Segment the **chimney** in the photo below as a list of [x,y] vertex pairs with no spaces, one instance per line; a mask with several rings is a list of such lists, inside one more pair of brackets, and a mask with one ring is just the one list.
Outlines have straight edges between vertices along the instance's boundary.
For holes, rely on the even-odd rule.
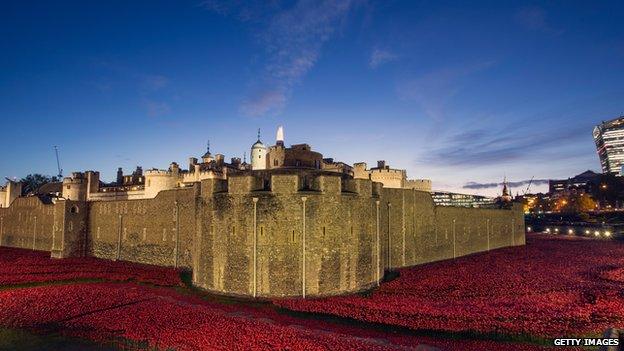
[[116,182],[118,186],[122,185],[123,183],[123,172],[121,167],[119,167],[117,171],[117,177]]

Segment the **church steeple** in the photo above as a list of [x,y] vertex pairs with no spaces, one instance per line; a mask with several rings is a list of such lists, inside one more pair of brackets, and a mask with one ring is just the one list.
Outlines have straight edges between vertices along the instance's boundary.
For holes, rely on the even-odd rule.
[[502,195],[505,196],[510,196],[510,195],[507,185],[506,177],[505,176],[503,183],[503,190]]
[[507,181],[505,176],[503,183],[503,187],[501,199],[504,202],[511,202],[513,198],[509,189],[508,186]]

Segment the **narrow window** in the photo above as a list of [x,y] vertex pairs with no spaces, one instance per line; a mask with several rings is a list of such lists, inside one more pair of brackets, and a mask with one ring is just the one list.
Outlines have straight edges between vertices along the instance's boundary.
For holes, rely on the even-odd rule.
[[295,242],[295,232],[293,229],[292,233],[291,242]]
[[322,238],[325,239],[326,235],[326,227],[322,227]]

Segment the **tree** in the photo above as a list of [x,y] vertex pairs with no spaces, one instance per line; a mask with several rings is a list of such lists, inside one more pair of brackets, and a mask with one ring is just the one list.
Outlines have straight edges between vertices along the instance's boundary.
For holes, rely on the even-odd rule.
[[578,209],[578,212],[584,212],[595,211],[596,209],[596,203],[592,197],[590,195],[586,194],[580,194],[577,199],[576,201]]
[[45,184],[56,180],[56,178],[40,174],[30,174],[20,180],[23,184],[22,189],[22,194],[23,196],[34,192],[40,187]]
[[596,209],[596,203],[592,197],[588,194],[582,193],[572,193],[568,197],[560,199],[557,203],[557,212],[574,213],[579,213],[592,211]]

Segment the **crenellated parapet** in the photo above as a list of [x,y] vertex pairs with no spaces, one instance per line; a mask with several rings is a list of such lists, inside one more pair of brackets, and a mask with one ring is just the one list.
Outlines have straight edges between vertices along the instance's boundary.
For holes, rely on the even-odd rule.
[[294,170],[282,170],[280,171],[251,172],[233,175],[225,179],[210,178],[201,180],[201,192],[204,197],[217,193],[225,193],[238,196],[242,195],[257,196],[259,191],[264,194],[281,195],[306,194],[327,195],[335,196],[339,195],[362,196],[369,197],[378,195],[383,184],[373,182],[367,179],[355,179],[344,177],[334,172],[326,172]]

